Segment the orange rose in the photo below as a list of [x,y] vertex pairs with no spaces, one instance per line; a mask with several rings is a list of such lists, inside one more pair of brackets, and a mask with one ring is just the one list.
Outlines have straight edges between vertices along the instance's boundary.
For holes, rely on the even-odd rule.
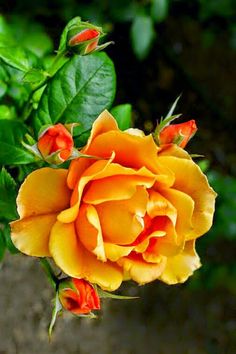
[[60,301],[63,307],[67,310],[77,315],[90,313],[93,310],[100,310],[100,300],[98,295],[92,285],[86,281],[82,279],[77,279],[73,278],[71,279],[66,279],[60,283],[58,292]]
[[199,258],[195,251],[195,240],[208,231],[211,226],[214,211],[215,193],[209,185],[206,177],[185,151],[176,145],[166,145],[162,148],[157,147],[151,135],[146,136],[139,130],[120,131],[115,119],[105,110],[94,123],[89,140],[82,153],[100,157],[100,160],[81,158],[72,161],[69,170],[44,168],[35,171],[28,176],[19,191],[17,202],[20,219],[11,224],[13,242],[17,248],[27,255],[42,257],[50,256],[65,273],[72,277],[85,279],[109,291],[117,289],[123,280],[132,279],[141,285],[159,279],[169,284],[184,282],[200,265]]
[[52,159],[58,156],[60,162],[64,162],[71,156],[73,149],[73,140],[72,136],[68,131],[61,123],[49,127],[40,134],[38,141],[37,147],[44,159],[49,160],[47,159]]
[[180,138],[180,142],[178,145],[183,148],[185,147],[189,140],[193,137],[197,130],[197,127],[194,119],[186,122],[178,124],[172,124],[166,127],[162,130],[161,130],[159,139],[161,145],[163,144],[176,143]]

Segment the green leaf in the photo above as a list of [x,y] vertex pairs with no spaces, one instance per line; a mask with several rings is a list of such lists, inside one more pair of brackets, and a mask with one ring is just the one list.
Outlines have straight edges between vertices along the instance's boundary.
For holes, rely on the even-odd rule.
[[96,290],[100,298],[109,298],[121,300],[131,300],[136,299],[139,297],[127,296],[118,295],[111,293],[107,292],[97,287],[95,287]]
[[0,98],[2,98],[6,93],[7,89],[7,85],[4,81],[0,80]]
[[116,77],[113,63],[109,57],[104,53],[97,53],[87,56],[75,56],[59,70],[51,80],[44,91],[34,118],[34,126],[37,133],[43,125],[50,124],[54,124],[58,122],[67,123],[81,123],[78,130],[80,134],[91,128],[93,122],[102,111],[111,106],[114,98],[116,85]]
[[27,129],[24,124],[15,120],[10,120],[2,119],[0,122],[0,147],[1,145],[0,154],[0,165],[25,164],[34,162],[34,157],[28,152],[24,149],[21,143],[25,134],[27,133]]
[[17,46],[10,46],[8,47],[0,47],[0,58],[7,64],[21,71],[25,72],[29,70],[30,68],[30,58],[31,60],[29,53],[21,47]]
[[168,15],[169,5],[169,1],[167,0],[152,0],[151,7],[151,15],[154,21],[158,23],[164,21]]
[[4,228],[3,229],[3,234],[5,239],[5,243],[6,247],[11,254],[15,254],[19,253],[19,251],[14,245],[11,239],[11,232],[9,224],[5,224]]
[[0,173],[0,218],[3,219],[8,220],[12,220],[17,218],[16,203],[16,184],[14,180],[11,176],[6,170],[7,169],[3,168],[2,169]]
[[151,17],[149,16],[144,15],[140,15],[135,17],[133,24],[132,22],[131,31],[131,37],[132,45],[134,52],[136,55],[138,59],[142,60],[146,58],[149,53],[152,44],[155,36],[155,31],[153,22]]
[[40,82],[45,80],[46,74],[43,70],[33,68],[26,72],[26,73],[23,78],[23,82],[33,84],[39,83]]
[[54,305],[52,313],[52,316],[48,331],[49,339],[50,340],[51,340],[53,328],[55,324],[58,314],[60,314],[62,310],[62,306],[60,302],[58,292],[56,292],[56,295],[54,301],[53,299]]
[[16,117],[16,113],[15,108],[14,106],[0,105],[0,120],[3,119],[15,119]]
[[125,130],[130,128],[131,126],[132,110],[132,106],[129,104],[122,104],[112,108],[111,113],[115,118],[117,121],[118,125],[121,130]]
[[173,113],[176,108],[178,102],[181,96],[180,94],[173,103],[165,118],[163,119],[166,120],[168,118],[173,116]]

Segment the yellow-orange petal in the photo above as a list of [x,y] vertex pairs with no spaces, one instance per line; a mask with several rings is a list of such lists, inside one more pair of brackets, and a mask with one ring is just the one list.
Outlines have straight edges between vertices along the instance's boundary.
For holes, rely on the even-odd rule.
[[172,188],[168,189],[164,189],[159,192],[164,196],[166,200],[168,200],[175,209],[177,213],[177,219],[175,225],[176,230],[177,234],[181,235],[186,240],[188,236],[193,230],[193,225],[192,220],[194,209],[194,202],[190,196],[178,190]]
[[70,203],[71,203],[71,207],[67,209],[62,211],[58,216],[58,221],[65,223],[69,223],[74,222],[78,214],[81,198],[85,187],[88,183],[98,175],[103,172],[112,161],[114,157],[114,154],[112,154],[109,160],[101,160],[97,161],[89,167],[87,169],[79,180],[78,180],[72,195]]
[[23,184],[21,185],[17,199],[17,209],[21,219],[32,216],[48,214],[58,212],[64,209],[69,206],[70,197],[71,193],[66,184],[67,170],[62,169],[42,168],[35,171],[28,175]]
[[147,207],[147,212],[150,217],[153,218],[156,216],[167,216],[172,222],[174,226],[176,223],[177,215],[177,211],[175,207],[170,203],[169,199],[164,197],[163,195],[152,189],[149,192],[149,199]]
[[[89,187],[83,197],[83,202],[96,205],[107,201],[124,200],[131,198],[134,193],[135,193],[137,186],[144,186],[149,189],[153,184],[155,180],[155,176],[150,177],[139,175],[137,171],[130,169],[130,175],[114,175],[100,179],[94,180]],[[114,164],[111,164],[110,167],[111,169]]]
[[181,253],[173,257],[168,257],[166,263],[164,270],[159,278],[159,279],[168,284],[173,284],[182,283],[186,281],[193,273],[193,272],[201,266],[200,260],[195,250],[195,243],[192,239],[191,241],[187,241],[183,250]]
[[96,255],[98,260],[106,261],[106,257],[105,252],[101,227],[98,215],[96,210],[94,206],[90,205],[83,204],[80,208],[78,217],[75,223],[78,236],[79,239],[87,250],[91,252]]
[[128,278],[132,279],[141,285],[156,280],[160,275],[162,273],[165,266],[165,257],[159,258],[158,257],[159,262],[157,263],[149,263],[144,260],[141,255],[137,255],[132,253],[127,257],[121,258],[117,263],[121,266],[123,267],[124,272],[127,276]]
[[119,266],[108,261],[104,262],[97,260],[96,256],[85,249],[78,239],[75,229],[74,223],[66,224],[57,221],[54,225],[51,232],[49,246],[50,252],[56,263],[67,275],[77,278],[83,278],[98,285],[103,289],[109,291],[116,290],[120,285],[123,279],[122,271]]
[[49,214],[47,215],[43,215],[25,218],[25,219],[15,221],[11,223],[11,237],[15,247],[25,254],[32,256],[43,257],[50,256],[49,247],[48,248],[49,241],[49,237],[52,227],[56,221],[56,214]]
[[187,151],[183,149],[176,144],[169,144],[161,146],[161,150],[158,152],[158,156],[172,156],[180,158],[188,159],[192,159],[191,158]]
[[135,241],[135,240],[142,231],[144,227],[144,223],[142,217],[145,215],[148,198],[148,194],[143,187],[137,187],[135,194],[129,200],[119,201],[105,202],[101,204],[96,206],[98,213],[102,229],[103,236],[105,241],[108,242],[121,245],[128,245]]
[[213,218],[216,194],[213,189],[209,186],[208,181],[206,177],[202,172],[198,166],[191,160],[166,156],[164,156],[159,158],[162,162],[164,164],[174,172],[175,176],[175,180],[173,188],[181,191],[187,194],[193,199],[194,203],[194,210],[192,219],[192,223],[194,228],[190,234],[188,235],[188,239],[193,239],[206,233],[211,227]]
[[[93,140],[99,135],[111,130],[118,130],[118,126],[116,121],[112,115],[106,110],[104,110],[94,122],[91,131],[91,133],[86,146],[82,150],[83,153],[86,154]],[[79,158],[72,161],[69,170],[68,177],[67,181],[69,188],[74,189],[76,184],[83,173],[88,167],[96,161],[96,160],[85,158]],[[97,154],[93,155],[97,157]]]
[[107,259],[108,259],[113,262],[115,262],[121,258],[122,257],[129,255],[132,250],[133,250],[134,246],[124,246],[116,245],[111,243],[105,242],[104,244],[105,252]]
[[87,143],[86,147],[84,151],[87,151],[92,142],[97,136],[109,131],[115,130],[119,130],[118,125],[114,117],[106,110],[104,110],[98,117],[94,122],[92,126],[91,133]]
[[98,136],[94,139],[87,151],[87,153],[105,158],[108,158],[114,150],[115,156],[114,162],[115,162],[124,166],[138,169],[144,166],[152,172],[156,174],[159,181],[166,185],[172,185],[174,177],[170,170],[164,165],[160,163],[158,157],[157,158],[158,149],[151,135],[143,137],[131,135],[127,133],[113,130]]

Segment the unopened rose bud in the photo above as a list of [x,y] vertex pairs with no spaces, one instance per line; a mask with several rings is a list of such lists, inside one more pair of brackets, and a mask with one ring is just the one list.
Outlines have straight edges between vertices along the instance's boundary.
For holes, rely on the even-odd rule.
[[102,29],[102,28],[95,26],[85,22],[81,22],[80,25],[75,26],[68,31],[67,38],[68,48],[71,49],[77,53],[81,55],[85,55],[90,53],[104,49],[105,47],[111,43],[112,42],[104,43],[105,44],[99,46],[98,44],[99,40],[102,36],[104,36]]
[[177,124],[173,124],[166,127],[161,130],[159,137],[159,141],[160,145],[173,143],[177,144],[181,147],[184,148],[188,142],[193,136],[196,132],[197,131],[197,127],[194,119],[184,123]]
[[73,149],[73,140],[72,136],[69,132],[63,125],[59,123],[53,126],[50,126],[41,132],[38,140],[37,147],[42,156],[46,161],[57,164],[61,163],[67,160],[71,156]]
[[60,301],[63,307],[64,308],[72,313],[77,315],[84,314],[89,314],[93,310],[100,310],[100,300],[98,294],[90,283],[83,279],[68,278],[60,282],[58,292]]

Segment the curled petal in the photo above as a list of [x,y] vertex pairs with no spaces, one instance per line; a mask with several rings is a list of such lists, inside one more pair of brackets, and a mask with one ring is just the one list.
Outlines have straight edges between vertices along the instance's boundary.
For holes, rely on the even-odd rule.
[[134,253],[133,253],[126,257],[125,257],[121,259],[116,262],[121,266],[122,266],[127,277],[135,281],[141,285],[152,281],[157,279],[163,271],[166,262],[165,257],[158,257],[158,263],[149,263],[145,261],[141,255],[138,255]]
[[209,185],[206,177],[199,168],[192,160],[182,159],[168,156],[164,156],[160,158],[161,162],[173,171],[175,175],[175,181],[173,187],[175,189],[183,192],[192,198],[194,202],[194,209],[192,219],[193,229],[188,235],[188,239],[193,239],[206,233],[211,227],[213,218],[216,194],[213,190]]
[[201,266],[200,260],[195,250],[195,241],[191,241],[187,241],[183,250],[181,253],[173,257],[168,257],[166,261],[166,265],[163,272],[159,278],[159,279],[168,284],[172,284],[181,283],[185,282],[192,273]]

